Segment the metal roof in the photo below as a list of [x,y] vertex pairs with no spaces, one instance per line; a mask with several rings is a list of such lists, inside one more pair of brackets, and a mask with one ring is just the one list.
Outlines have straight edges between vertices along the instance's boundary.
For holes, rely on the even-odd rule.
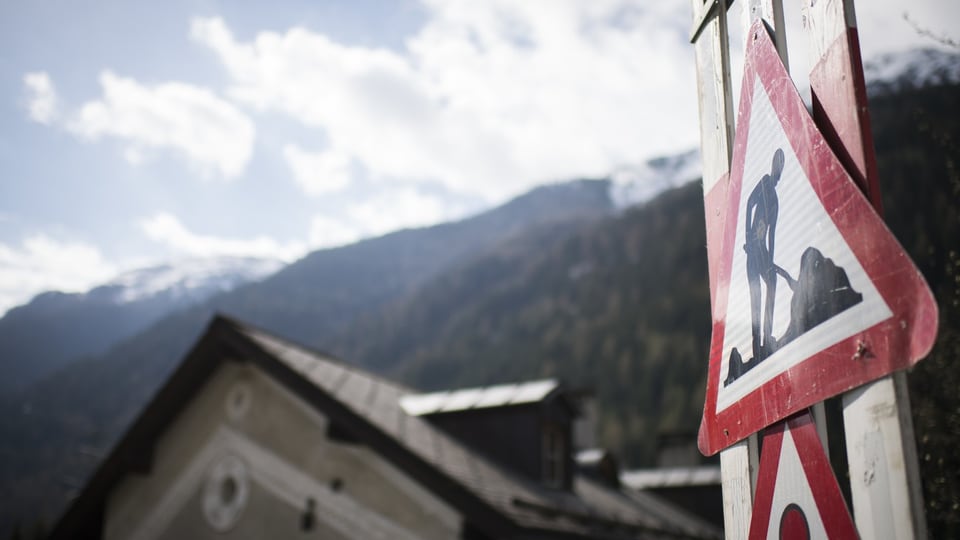
[[278,360],[299,372],[318,388],[331,394],[359,418],[371,423],[394,443],[426,462],[442,475],[453,480],[462,488],[524,529],[550,531],[587,538],[662,538],[666,537],[717,538],[720,533],[687,513],[649,495],[640,502],[636,496],[607,488],[582,477],[576,477],[573,492],[551,489],[508,472],[479,455],[423,418],[429,412],[441,412],[538,402],[558,388],[559,383],[553,379],[427,394],[414,394],[408,389],[349,365],[315,354],[312,362],[303,362],[305,349],[258,330],[239,325],[237,329]]
[[719,485],[721,481],[720,466],[709,466],[667,468],[626,471],[621,474],[621,482],[627,487],[639,490],[666,487],[678,487],[712,485]]
[[575,456],[575,461],[579,464],[594,464],[598,463],[609,454],[606,450],[598,448],[591,448],[578,451]]
[[559,387],[559,382],[552,379],[538,381],[445,391],[423,394],[408,395],[401,398],[400,405],[407,414],[414,416],[420,416],[438,413],[507,406],[540,402]]

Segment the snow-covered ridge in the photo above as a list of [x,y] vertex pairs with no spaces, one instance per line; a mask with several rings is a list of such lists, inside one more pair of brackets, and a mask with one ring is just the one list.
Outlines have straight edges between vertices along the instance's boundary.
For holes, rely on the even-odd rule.
[[202,298],[218,292],[230,290],[241,284],[261,279],[277,271],[284,264],[277,260],[246,257],[214,257],[216,258],[189,259],[147,268],[129,271],[86,293],[92,295],[108,295],[112,301],[119,303],[127,303],[163,294],[176,298]]
[[930,48],[920,48],[880,55],[865,62],[864,69],[868,92],[871,96],[898,92],[904,90],[929,86],[960,83],[960,53]]
[[610,198],[618,209],[646,202],[665,190],[681,186],[698,179],[702,176],[702,164],[698,150],[694,149],[676,155],[654,158],[637,167],[624,167],[614,172],[611,176]]

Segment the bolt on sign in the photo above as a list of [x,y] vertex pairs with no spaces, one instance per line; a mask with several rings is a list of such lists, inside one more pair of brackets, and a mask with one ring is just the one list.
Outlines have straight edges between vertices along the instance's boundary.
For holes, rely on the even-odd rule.
[[[807,111],[761,20],[749,31],[731,173],[722,217],[712,223],[723,230],[707,236],[720,242],[719,260],[714,281],[713,330],[704,414],[699,437],[700,450],[710,455],[777,421],[818,402],[916,363],[931,350],[936,333],[937,311],[934,299],[923,277],[831,150]],[[718,183],[709,189],[723,189]]]

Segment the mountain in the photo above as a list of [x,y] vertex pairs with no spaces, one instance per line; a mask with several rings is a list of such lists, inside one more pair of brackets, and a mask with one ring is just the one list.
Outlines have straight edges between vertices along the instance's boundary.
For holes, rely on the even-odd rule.
[[[593,388],[600,404],[600,442],[620,452],[629,466],[649,465],[658,432],[695,432],[702,404],[709,333],[702,199],[698,185],[686,185],[635,206],[615,211],[615,182],[581,181],[541,188],[489,212],[457,223],[400,232],[346,247],[316,252],[258,283],[247,284],[164,318],[97,358],[74,363],[38,382],[15,399],[0,400],[0,499],[0,524],[9,524],[16,516],[55,515],[166,375],[215,309],[424,388],[479,384],[530,377],[558,376]],[[960,457],[953,450],[960,425],[959,371],[954,366],[960,350],[960,179],[955,157],[960,155],[960,85],[937,84],[872,98],[871,111],[888,223],[926,276],[941,305],[941,334],[933,353],[910,376],[928,519],[933,537],[957,537],[959,533]],[[682,159],[667,160],[662,170],[683,170]]]
[[702,175],[702,164],[698,148],[679,154],[654,158],[638,167],[622,167],[611,174],[611,197],[617,207],[622,209],[647,202],[661,193],[699,179]]
[[230,290],[241,284],[261,279],[281,267],[281,261],[241,257],[217,257],[186,260],[127,272],[106,283],[83,293],[46,292],[37,296],[28,304],[11,309],[0,320],[0,367],[5,375],[0,381],[0,396],[22,388],[78,358],[101,355],[118,342],[139,332],[165,315],[204,300],[220,292]]
[[88,292],[87,296],[97,296],[117,304],[126,304],[159,297],[192,301],[204,300],[216,293],[231,290],[241,284],[261,279],[277,271],[284,264],[278,260],[247,257],[224,257],[190,259],[168,264],[126,272],[107,283]]
[[[491,384],[526,378],[557,377],[595,387],[599,401],[601,440],[634,466],[652,462],[655,440],[650,434],[662,430],[695,433],[701,410],[709,333],[709,311],[705,261],[702,196],[699,186],[688,184],[612,217],[577,229],[570,234],[529,234],[437,277],[424,288],[384,308],[326,344],[326,348],[364,366],[424,389]],[[960,85],[934,85],[876,98],[871,102],[887,222],[915,260],[945,305],[957,284],[946,271],[960,263],[960,184],[955,163],[960,131],[960,110],[955,98]],[[682,170],[683,158],[675,158],[667,170]]]
[[567,230],[534,230],[436,277],[428,285],[357,323],[325,345],[328,349],[365,367],[426,390],[490,384],[553,376],[595,391],[600,411],[599,438],[633,467],[653,462],[657,432],[679,430],[694,434],[703,405],[710,326],[702,194],[699,184],[689,183],[683,187],[668,191],[644,205],[632,207],[617,215]]
[[55,516],[97,462],[97,457],[111,444],[175,365],[216,310],[259,325],[291,339],[321,347],[359,318],[370,316],[385,305],[423,286],[438,274],[531,230],[566,231],[609,215],[614,211],[607,180],[580,180],[536,189],[494,209],[464,220],[421,229],[404,230],[347,246],[316,251],[259,282],[245,284],[162,318],[96,358],[72,362],[17,395],[0,400],[0,498],[8,502],[0,507],[0,536],[16,516],[29,513]]
[[[246,316],[249,320],[279,329],[285,336],[318,343],[352,318],[355,312],[370,309],[474,249],[480,249],[534,223],[603,214],[611,210],[608,181],[581,181],[542,187],[495,210],[460,222],[417,231],[406,231],[346,247],[315,252],[257,287],[245,288],[243,294],[218,296],[216,309]],[[0,360],[5,376],[0,383],[0,395],[10,394],[77,359],[103,355],[110,347],[148,327],[163,316],[201,302],[250,281],[256,281],[278,271],[280,262],[247,258],[214,258],[189,260],[130,272],[83,294],[43,293],[27,305],[12,309],[0,321]],[[329,283],[329,287],[315,287],[313,283]]]
[[215,298],[210,307],[239,317],[290,339],[323,348],[330,338],[348,326],[358,317],[377,310],[386,303],[422,285],[438,273],[532,228],[554,226],[558,223],[588,221],[610,214],[614,208],[609,196],[610,184],[608,180],[578,180],[539,187],[501,206],[467,219],[426,228],[405,230],[339,248],[318,251],[287,267],[255,287],[245,287],[232,294]]
[[[701,192],[698,185],[686,185],[610,217],[566,231],[533,231],[437,276],[422,288],[363,319],[324,346],[339,355],[417,387],[428,389],[488,384],[530,378],[559,377],[571,383],[593,387],[599,404],[599,440],[631,467],[652,465],[658,433],[696,434],[703,403],[710,331]],[[960,372],[955,365],[960,355],[960,115],[960,84],[931,81],[921,88],[908,87],[895,94],[875,94],[870,103],[886,222],[925,276],[939,303],[940,332],[932,353],[909,373],[910,393],[930,537],[960,538],[960,455],[955,451],[960,435]]]
[[872,59],[864,64],[864,70],[869,96],[874,97],[927,87],[954,84],[960,84],[960,52],[929,48],[920,48],[884,54]]
[[871,116],[883,198],[885,220],[925,276],[938,302],[939,312],[939,332],[933,352],[911,371],[908,378],[929,538],[960,538],[960,455],[956,451],[960,436],[960,374],[956,362],[960,355],[960,170],[957,159],[960,152],[960,84],[951,83],[904,90],[900,93],[871,97]]

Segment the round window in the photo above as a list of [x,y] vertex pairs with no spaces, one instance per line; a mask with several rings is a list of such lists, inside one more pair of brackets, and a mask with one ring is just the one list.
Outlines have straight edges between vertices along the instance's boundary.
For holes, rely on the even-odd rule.
[[203,510],[207,523],[215,530],[219,532],[225,532],[235,525],[239,519],[246,504],[249,493],[249,486],[247,468],[243,461],[234,456],[228,455],[220,458],[215,462],[209,471],[203,493]]

